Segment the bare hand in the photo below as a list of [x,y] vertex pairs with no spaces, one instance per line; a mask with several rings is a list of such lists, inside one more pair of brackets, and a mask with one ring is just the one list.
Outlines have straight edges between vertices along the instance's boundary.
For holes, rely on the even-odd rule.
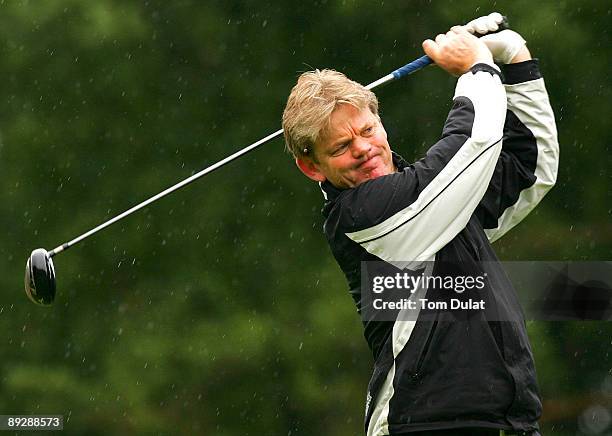
[[461,26],[454,26],[448,33],[436,36],[435,41],[429,40],[425,40],[422,45],[425,52],[436,64],[448,72],[454,75],[460,75],[466,73],[475,63],[493,63],[493,59],[491,53],[485,44],[473,35],[468,32]]

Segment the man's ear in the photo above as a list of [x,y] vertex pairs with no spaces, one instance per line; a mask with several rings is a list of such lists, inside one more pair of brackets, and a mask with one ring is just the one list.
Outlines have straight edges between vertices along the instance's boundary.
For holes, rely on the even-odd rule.
[[323,182],[327,179],[320,170],[318,165],[312,161],[312,159],[308,157],[298,157],[295,161],[297,165],[301,172],[314,181]]

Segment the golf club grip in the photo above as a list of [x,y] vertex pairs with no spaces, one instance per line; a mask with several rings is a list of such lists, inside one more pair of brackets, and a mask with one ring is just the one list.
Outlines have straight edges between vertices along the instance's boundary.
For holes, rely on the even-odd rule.
[[[391,73],[395,80],[399,79],[417,71],[433,63],[433,60],[429,56],[425,55],[399,68]],[[487,34],[497,33],[501,31],[509,28],[509,24],[506,16],[503,16],[503,21],[499,24],[499,28],[495,31],[489,32]],[[476,34],[477,37],[486,36],[483,34]]]

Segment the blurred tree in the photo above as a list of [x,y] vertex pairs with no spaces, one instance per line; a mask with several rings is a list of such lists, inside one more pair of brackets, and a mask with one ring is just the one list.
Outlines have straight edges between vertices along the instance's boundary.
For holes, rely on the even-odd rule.
[[[109,229],[56,259],[59,297],[52,308],[33,307],[23,296],[21,278],[25,261],[32,248],[59,244],[279,127],[284,102],[299,72],[316,67],[333,67],[364,83],[376,79],[421,53],[420,41],[453,25],[498,8],[495,2],[449,1],[444,3],[387,1],[377,4],[360,0],[327,0],[300,3],[239,1],[132,2],[67,0],[48,2],[0,2],[0,96],[0,173],[3,177],[0,201],[2,302],[0,306],[0,412],[5,413],[63,413],[68,434],[131,434],[135,433],[343,435],[359,434],[371,358],[342,276],[322,238],[319,189],[299,175],[277,141]],[[541,61],[557,117],[562,149],[559,183],[535,213],[496,246],[502,259],[609,259],[612,248],[609,133],[607,127],[611,98],[606,62],[609,57],[609,7],[593,0],[566,2],[516,0],[502,9]],[[547,412],[542,423],[549,434],[577,434],[577,417],[585,408],[564,409],[566,404],[610,401],[610,325],[603,323],[530,323]],[[433,67],[379,91],[384,119],[393,146],[408,158],[417,158],[438,136],[452,96],[454,80]]]

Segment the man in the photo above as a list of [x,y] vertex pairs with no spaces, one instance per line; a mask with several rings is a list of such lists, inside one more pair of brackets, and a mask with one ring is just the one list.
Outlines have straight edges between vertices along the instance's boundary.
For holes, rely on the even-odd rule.
[[479,312],[458,314],[445,310],[422,310],[416,322],[402,319],[386,322],[364,319],[365,336],[376,360],[367,395],[365,428],[368,435],[404,434],[459,435],[539,434],[537,421],[541,413],[534,363],[519,302],[490,245],[525,217],[556,182],[558,151],[554,118],[536,60],[532,59],[523,39],[510,29],[478,39],[468,32],[483,34],[497,29],[502,17],[494,13],[423,42],[424,51],[444,70],[459,77],[452,106],[439,141],[429,149],[425,157],[410,165],[390,150],[374,94],[336,71],[325,70],[303,73],[290,95],[282,118],[286,144],[303,174],[319,183],[324,195],[325,234],[335,257],[346,276],[359,312],[363,309],[361,266],[363,261],[383,261],[391,265],[429,261],[434,264],[430,274],[442,274],[449,263],[460,269],[483,271],[487,277],[487,308]]

